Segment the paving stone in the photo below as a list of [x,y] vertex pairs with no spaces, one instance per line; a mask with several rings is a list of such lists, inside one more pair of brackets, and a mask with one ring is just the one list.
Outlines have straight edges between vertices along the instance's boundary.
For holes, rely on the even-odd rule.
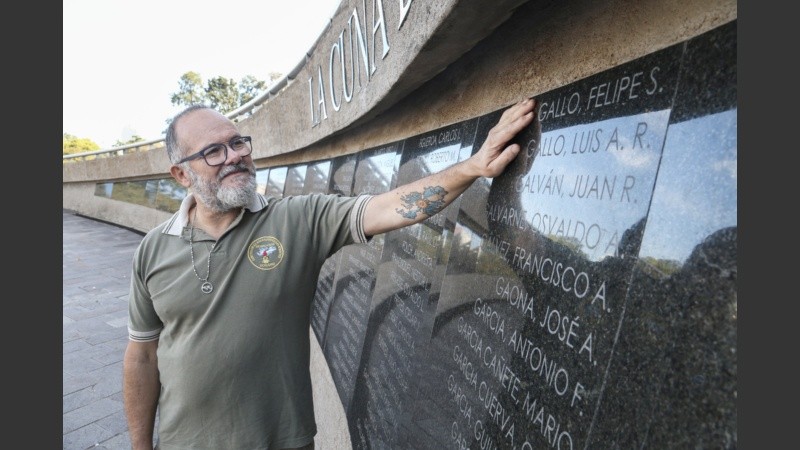
[[95,449],[100,441],[104,441],[109,439],[115,435],[113,433],[96,424],[90,424],[63,435],[63,450],[78,450]]
[[124,413],[122,389],[122,362],[127,344],[127,314],[132,256],[143,236],[132,231],[79,216],[65,210],[63,215],[64,221],[62,299],[63,303],[62,320],[63,365],[62,376],[63,446],[65,450],[105,449],[114,450],[130,450],[130,444]]
[[124,409],[122,403],[106,398],[98,400],[91,402],[85,406],[70,411],[63,414],[62,428],[65,435],[107,417]]

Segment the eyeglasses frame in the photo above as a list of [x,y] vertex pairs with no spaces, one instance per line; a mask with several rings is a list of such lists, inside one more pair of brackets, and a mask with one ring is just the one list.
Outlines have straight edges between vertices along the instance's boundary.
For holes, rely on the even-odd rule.
[[[239,155],[242,156],[247,156],[252,153],[252,140],[251,136],[235,136],[225,143],[217,143],[211,144],[199,151],[191,155],[184,157],[175,164],[179,164],[200,158],[203,158],[207,165],[214,167],[224,164],[227,159],[228,150],[229,148],[236,153],[236,150],[233,149],[233,141],[243,139],[249,144],[250,152],[246,155]],[[210,164],[205,157],[205,153],[218,145],[222,145],[224,149],[224,160],[218,164]]]

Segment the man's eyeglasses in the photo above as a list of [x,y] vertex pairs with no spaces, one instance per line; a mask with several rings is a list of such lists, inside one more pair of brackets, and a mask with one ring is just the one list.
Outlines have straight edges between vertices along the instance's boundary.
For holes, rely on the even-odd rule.
[[229,147],[241,157],[249,155],[252,151],[251,136],[238,136],[231,139],[227,144],[223,143],[213,144],[199,151],[180,160],[177,164],[196,159],[202,157],[209,166],[217,166],[223,164],[227,159],[227,152]]

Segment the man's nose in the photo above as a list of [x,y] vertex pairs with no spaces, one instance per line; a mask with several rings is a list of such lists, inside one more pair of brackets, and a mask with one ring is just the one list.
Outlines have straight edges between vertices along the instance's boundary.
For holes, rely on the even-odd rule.
[[244,158],[239,155],[236,151],[227,144],[226,144],[226,158],[225,165],[232,165],[237,164]]

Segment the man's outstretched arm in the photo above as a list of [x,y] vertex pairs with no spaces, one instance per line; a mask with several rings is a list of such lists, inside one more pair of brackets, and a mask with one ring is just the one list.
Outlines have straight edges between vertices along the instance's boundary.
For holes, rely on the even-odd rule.
[[515,159],[521,149],[518,144],[508,144],[510,140],[533,121],[535,100],[526,99],[508,108],[501,116],[497,123],[489,132],[480,150],[469,158],[439,172],[376,196],[370,200],[366,207],[363,221],[364,231],[367,236],[372,236],[420,222],[442,210],[466,190],[478,177],[494,177],[501,174],[509,163]]

